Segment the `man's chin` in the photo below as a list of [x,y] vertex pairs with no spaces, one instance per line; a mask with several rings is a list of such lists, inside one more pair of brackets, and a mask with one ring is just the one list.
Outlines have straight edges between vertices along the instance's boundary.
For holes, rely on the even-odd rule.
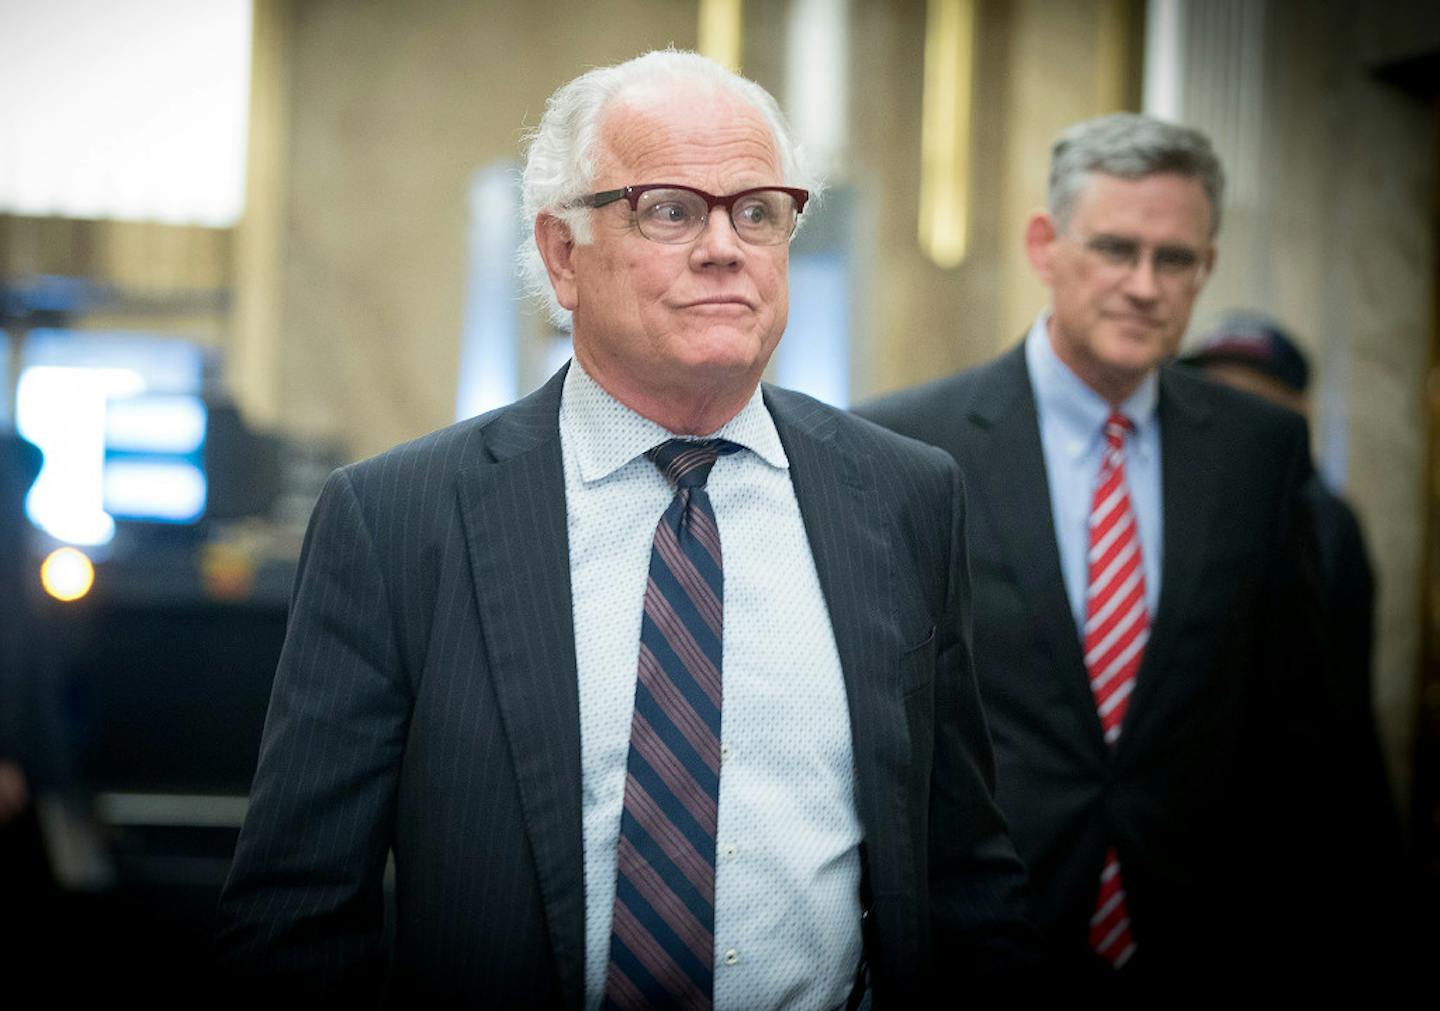
[[742,329],[723,326],[714,326],[686,341],[686,351],[682,358],[681,367],[692,369],[698,374],[744,374],[753,372],[757,375],[762,372],[773,350],[773,345],[768,347],[748,328]]
[[1110,367],[1117,370],[1142,374],[1154,368],[1167,357],[1164,349],[1167,344],[1156,327],[1123,326],[1114,328],[1104,346],[1104,358]]

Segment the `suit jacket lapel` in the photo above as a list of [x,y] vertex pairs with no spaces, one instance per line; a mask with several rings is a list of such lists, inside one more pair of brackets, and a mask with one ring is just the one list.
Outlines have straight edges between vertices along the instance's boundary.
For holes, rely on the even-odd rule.
[[790,462],[791,477],[830,619],[847,692],[857,779],[857,809],[867,834],[869,885],[874,895],[913,895],[920,884],[907,879],[912,865],[909,834],[890,824],[898,799],[904,797],[910,746],[897,667],[903,646],[896,620],[891,552],[870,458],[838,436],[834,414],[803,397],[766,387],[766,400]]
[[579,708],[563,468],[557,421],[564,369],[537,392],[497,414],[483,430],[491,462],[462,473],[459,484],[465,536],[474,575],[477,606],[490,664],[490,674],[505,726],[563,993],[568,1007],[580,1008],[584,992],[584,883]]
[[1062,575],[1036,407],[1026,365],[1023,343],[1000,360],[997,381],[983,389],[970,409],[968,420],[980,436],[976,456],[994,463],[966,470],[965,479],[983,498],[986,512],[1002,545],[1002,555],[1032,615],[1033,626],[1053,657],[1055,669],[1073,700],[1072,709],[1098,750],[1103,750],[1103,734],[1085,670],[1083,652]]
[[1165,691],[1167,669],[1177,644],[1179,633],[1203,576],[1202,569],[1205,551],[1196,549],[1212,536],[1211,529],[1220,488],[1218,449],[1208,434],[1211,409],[1176,390],[1162,368],[1158,406],[1161,446],[1163,537],[1160,598],[1151,625],[1151,632],[1116,753],[1122,755],[1143,740],[1147,713],[1153,710],[1156,694]]

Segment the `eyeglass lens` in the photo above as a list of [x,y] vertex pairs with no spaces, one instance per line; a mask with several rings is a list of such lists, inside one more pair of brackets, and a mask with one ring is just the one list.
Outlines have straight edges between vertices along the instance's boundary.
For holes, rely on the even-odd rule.
[[[1113,236],[1095,236],[1085,243],[1085,248],[1109,266],[1118,269],[1136,269],[1143,254],[1140,244],[1129,239]],[[1152,268],[1157,275],[1177,279],[1188,278],[1197,272],[1201,263],[1200,255],[1196,250],[1183,246],[1159,246],[1150,255]]]
[[[686,190],[661,188],[647,190],[639,196],[637,207],[637,223],[642,236],[661,243],[683,243],[693,240],[703,230],[710,209],[702,196]],[[763,245],[784,243],[792,233],[796,220],[795,200],[782,190],[762,190],[750,192],[732,203],[729,209],[732,223],[738,236],[746,242]]]

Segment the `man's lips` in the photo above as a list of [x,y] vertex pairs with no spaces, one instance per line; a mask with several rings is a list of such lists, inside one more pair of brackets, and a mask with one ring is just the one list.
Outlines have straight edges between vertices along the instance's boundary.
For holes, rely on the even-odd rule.
[[733,311],[753,309],[754,307],[750,300],[741,296],[713,296],[696,300],[683,304],[681,308],[723,311],[728,310]]
[[1146,328],[1156,328],[1162,325],[1162,320],[1141,314],[1118,312],[1103,312],[1102,317],[1111,321],[1128,326]]

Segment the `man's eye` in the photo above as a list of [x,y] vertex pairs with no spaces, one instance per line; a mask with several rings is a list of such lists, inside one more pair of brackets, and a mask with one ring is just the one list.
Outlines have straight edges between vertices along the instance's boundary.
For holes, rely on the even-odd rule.
[[1100,238],[1095,238],[1088,245],[1091,250],[1105,260],[1112,263],[1131,263],[1135,261],[1137,250],[1134,244],[1123,240]]
[[1155,268],[1158,272],[1169,273],[1183,273],[1193,269],[1198,262],[1198,255],[1192,251],[1181,249],[1161,249],[1156,252],[1154,262]]
[[760,202],[756,202],[743,205],[737,208],[735,214],[736,221],[751,225],[758,225],[764,223],[772,217],[770,209]]
[[666,224],[677,224],[686,222],[691,218],[691,211],[681,203],[670,202],[653,205],[646,213],[651,220]]

